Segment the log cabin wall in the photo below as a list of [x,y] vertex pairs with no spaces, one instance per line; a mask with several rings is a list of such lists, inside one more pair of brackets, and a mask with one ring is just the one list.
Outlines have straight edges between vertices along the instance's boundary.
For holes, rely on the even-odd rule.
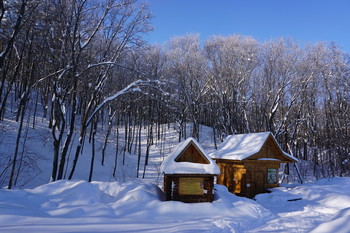
[[[212,202],[214,199],[214,176],[202,175],[164,175],[164,190],[166,194],[166,200],[169,201],[169,200],[180,201],[188,203],[203,202]],[[197,187],[190,187],[193,185]]]
[[209,160],[208,162],[205,158],[205,156],[201,155],[201,154],[197,148],[192,144],[189,144],[189,145],[180,155],[176,160],[176,162],[189,162],[196,163],[209,164]]
[[264,143],[261,148],[259,152],[249,157],[249,160],[268,159],[276,159],[285,162],[289,163],[293,162],[293,161],[285,157],[287,156],[283,155],[283,152],[273,138],[273,137],[271,134]]
[[217,183],[223,185],[227,187],[229,191],[235,194],[252,198],[257,194],[265,192],[269,188],[278,187],[278,170],[280,166],[280,161],[249,160],[241,161],[237,160],[215,159],[219,167],[221,172],[217,179]]

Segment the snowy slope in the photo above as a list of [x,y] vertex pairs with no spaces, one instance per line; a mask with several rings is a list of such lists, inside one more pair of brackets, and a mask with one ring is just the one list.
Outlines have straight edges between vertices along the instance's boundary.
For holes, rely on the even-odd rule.
[[[61,181],[48,183],[52,164],[52,143],[46,120],[38,120],[35,129],[28,127],[23,135],[27,136],[26,140],[22,138],[19,150],[24,162],[28,163],[18,178],[17,189],[12,190],[0,189],[0,232],[196,232],[350,232],[350,178],[337,178],[300,185],[296,184],[273,189],[271,193],[258,195],[255,201],[230,194],[225,187],[217,185],[214,203],[203,203],[189,204],[178,202],[163,202],[163,195],[160,189],[162,181],[160,166],[166,155],[168,155],[178,143],[178,133],[173,125],[164,127],[165,134],[161,140],[155,140],[155,144],[150,149],[150,161],[146,168],[145,179],[136,179],[137,155],[125,153],[126,163],[122,165],[123,152],[118,151],[118,160],[117,177],[112,176],[115,154],[115,132],[111,133],[110,143],[107,149],[105,166],[101,166],[101,150],[105,129],[99,130],[96,160],[92,183],[87,183],[91,153],[91,145],[87,143],[80,158],[73,181]],[[17,133],[18,124],[12,120],[6,119],[0,123],[0,152],[4,162],[8,161],[14,150],[14,143]],[[209,153],[214,151],[211,128],[201,126],[200,145]],[[139,177],[142,176],[145,150],[143,150]],[[123,144],[123,129],[120,129],[119,143]],[[7,179],[3,176],[0,182],[2,187],[6,186]],[[145,148],[146,138],[144,133],[143,148]],[[31,124],[32,118],[25,123]],[[189,124],[187,132],[191,132]]]
[[[19,152],[19,157],[23,156],[26,163],[18,178],[18,182],[14,186],[20,188],[33,188],[49,182],[52,169],[53,153],[53,145],[51,133],[48,127],[48,121],[37,116],[35,129],[32,128],[32,118],[28,119],[25,124],[29,126],[25,128],[20,141]],[[142,154],[139,173],[137,175],[137,151],[133,145],[132,149],[132,153],[123,153],[124,139],[124,127],[119,127],[119,138],[117,140],[115,129],[111,133],[106,150],[105,164],[101,166],[101,151],[107,129],[100,126],[96,136],[96,155],[92,180],[99,181],[129,181],[143,176],[147,141],[147,133],[144,129],[142,132]],[[150,148],[149,163],[145,171],[145,179],[160,185],[162,181],[160,167],[165,158],[173,149],[178,143],[178,133],[174,124],[170,125],[163,125],[164,136],[159,140],[154,136],[154,144]],[[15,145],[18,127],[18,123],[8,118],[14,118],[9,114],[11,116],[0,122],[0,169],[4,168],[11,159],[15,150]],[[89,172],[91,160],[91,144],[86,142],[82,150],[73,178],[78,179],[87,180],[89,176]],[[210,152],[214,149],[212,135],[212,129],[201,125],[200,142],[206,151]],[[77,144],[78,132],[73,133],[73,145],[70,149],[68,157],[68,169],[66,169],[66,178],[71,168],[75,147]],[[2,175],[0,178],[0,187],[5,187],[8,183],[8,176]],[[113,178],[114,163],[117,155],[117,163],[116,176]],[[191,132],[191,125],[187,124],[187,132]],[[117,153],[115,144],[119,140],[119,147]],[[7,168],[8,175],[11,168]]]

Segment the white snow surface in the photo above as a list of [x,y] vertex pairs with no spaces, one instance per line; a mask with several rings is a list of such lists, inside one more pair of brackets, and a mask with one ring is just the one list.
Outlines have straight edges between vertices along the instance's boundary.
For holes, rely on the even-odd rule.
[[258,153],[262,146],[265,141],[270,134],[270,132],[265,132],[261,133],[255,133],[245,134],[229,135],[221,145],[216,152],[213,153],[212,157],[223,159],[242,160],[256,153]]
[[[220,170],[216,163],[210,158],[205,151],[201,146],[196,139],[190,137],[182,142],[178,144],[172,152],[172,153],[167,156],[162,164],[160,168],[161,173],[170,174],[209,174],[216,175],[220,174]],[[194,143],[197,148],[198,148],[205,158],[210,164],[195,163],[189,162],[176,162],[177,157],[179,156],[190,143]]]
[[261,194],[256,197],[256,201],[230,194],[224,186],[216,185],[215,199],[213,203],[195,203],[191,204],[173,201],[164,201],[164,195],[157,185],[145,181],[137,180],[126,182],[89,182],[80,180],[70,181],[62,180],[39,186],[33,189],[15,190],[0,189],[0,231],[8,233],[37,232],[35,233],[48,232],[52,233],[59,232],[315,232],[349,232],[350,226],[350,178],[334,178],[329,180],[324,179],[312,184],[294,185],[272,189],[271,193]]
[[[165,133],[163,138],[150,147],[149,165],[145,171],[145,179],[136,179],[136,174],[142,175],[142,170],[137,174],[137,154],[125,153],[125,165],[123,165],[123,153],[119,148],[117,176],[112,176],[115,153],[116,135],[112,135],[107,149],[105,165],[101,165],[100,151],[106,129],[97,131],[98,143],[97,148],[99,154],[96,158],[92,182],[82,181],[88,177],[91,154],[91,145],[85,144],[73,181],[60,181],[48,183],[52,166],[52,143],[51,134],[47,127],[46,119],[37,118],[35,129],[27,127],[23,134],[28,136],[26,141],[21,140],[20,153],[26,165],[13,190],[6,190],[7,176],[0,176],[1,187],[0,192],[0,233],[47,232],[53,233],[60,232],[166,232],[280,232],[338,232],[342,233],[350,232],[350,178],[323,179],[313,183],[285,185],[283,187],[271,189],[271,193],[261,194],[256,197],[256,201],[233,195],[223,186],[216,184],[215,199],[213,203],[197,203],[191,204],[172,201],[165,202],[163,194],[160,189],[162,178],[160,171],[160,165],[177,143],[179,137],[175,127],[163,126]],[[19,123],[7,118],[0,122],[0,155],[6,163],[13,154]],[[201,125],[200,143],[207,152],[214,152],[212,129]],[[143,157],[140,164],[143,169],[147,132],[142,132]],[[120,145],[123,145],[124,134],[121,127]],[[32,124],[32,119],[28,117],[27,124]],[[188,124],[188,133],[192,126]],[[75,139],[79,136],[75,133]]]
[[[228,136],[218,149],[217,151],[209,155],[215,158],[222,159],[239,160],[243,160],[259,152],[267,138],[271,135],[275,141],[276,141],[273,135],[269,132],[262,132],[258,133],[240,134],[232,135]],[[299,161],[296,158],[283,151],[279,146],[277,142],[277,145],[284,155],[290,158],[295,161]]]

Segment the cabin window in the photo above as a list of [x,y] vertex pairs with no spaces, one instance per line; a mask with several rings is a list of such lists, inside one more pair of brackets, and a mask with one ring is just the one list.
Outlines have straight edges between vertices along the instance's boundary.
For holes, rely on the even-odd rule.
[[275,169],[269,168],[267,174],[267,180],[268,184],[276,184],[277,182],[277,169]]
[[197,178],[180,177],[179,180],[179,194],[184,195],[203,195],[204,191],[204,180],[205,179],[196,177]]

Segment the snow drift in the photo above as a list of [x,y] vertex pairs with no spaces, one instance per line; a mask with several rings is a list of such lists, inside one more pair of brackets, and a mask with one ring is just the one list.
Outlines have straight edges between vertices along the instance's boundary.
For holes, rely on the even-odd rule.
[[334,178],[329,180],[324,179],[314,183],[299,185],[292,185],[271,189],[272,193],[261,194],[256,197],[256,201],[233,195],[227,191],[226,187],[217,184],[214,203],[195,203],[191,204],[173,201],[164,201],[163,193],[157,185],[140,180],[136,180],[123,183],[115,182],[105,182],[67,181],[63,180],[39,186],[37,188],[20,190],[0,190],[0,232],[49,232],[53,233],[58,232],[311,232],[349,232],[350,226],[350,178]]
[[268,210],[252,200],[235,196],[229,193],[225,187],[218,185],[216,198],[213,203],[203,203],[189,204],[171,201],[164,202],[163,192],[154,184],[138,181],[122,183],[114,182],[95,182],[89,183],[85,181],[58,181],[32,189],[18,190],[0,190],[0,227],[3,232],[124,232],[143,232],[147,231],[158,232],[196,231],[198,232],[218,230],[248,229],[261,224],[272,216]]

